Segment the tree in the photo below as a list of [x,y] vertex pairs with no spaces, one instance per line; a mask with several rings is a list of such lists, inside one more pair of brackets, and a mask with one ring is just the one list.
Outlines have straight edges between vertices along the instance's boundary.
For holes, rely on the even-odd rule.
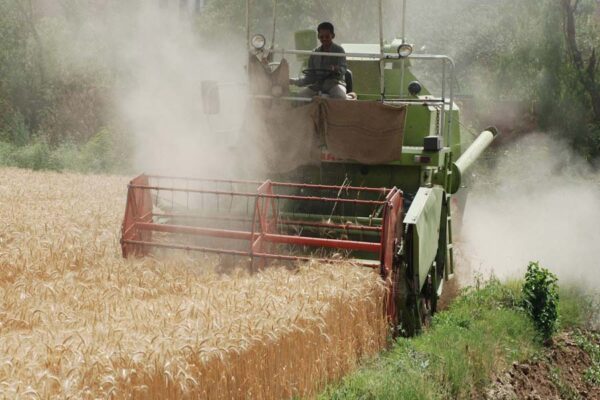
[[593,111],[593,119],[594,123],[600,125],[600,82],[598,79],[598,62],[595,43],[590,44],[589,56],[585,59],[579,44],[577,34],[576,15],[581,4],[581,0],[561,0],[564,16],[564,31],[567,48],[572,63],[576,70],[578,79],[589,97]]
[[10,115],[3,115],[4,124],[0,120],[0,130],[6,129],[11,130],[17,126],[21,129],[24,125],[31,130],[39,125],[40,117],[37,111],[45,106],[44,99],[44,86],[46,82],[46,71],[44,65],[44,48],[36,26],[37,20],[33,2],[11,0],[0,2],[0,89],[4,102],[10,103]]

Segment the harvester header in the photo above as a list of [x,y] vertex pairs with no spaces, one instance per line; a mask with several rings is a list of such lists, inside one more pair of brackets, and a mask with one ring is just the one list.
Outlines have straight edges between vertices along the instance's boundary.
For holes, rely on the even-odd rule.
[[[201,179],[140,175],[131,181],[128,187],[127,203],[121,241],[123,256],[145,256],[155,249],[226,254],[249,258],[252,269],[265,266],[268,260],[301,261],[314,260],[327,263],[352,263],[379,270],[382,277],[387,280],[392,274],[394,241],[398,237],[402,214],[402,192],[396,189],[286,183],[282,182]],[[326,219],[307,217],[307,212],[317,208],[330,210]],[[351,259],[351,254],[371,254],[372,260]],[[355,210],[352,218],[345,216],[348,209]],[[358,216],[357,210],[362,210],[363,214]]]

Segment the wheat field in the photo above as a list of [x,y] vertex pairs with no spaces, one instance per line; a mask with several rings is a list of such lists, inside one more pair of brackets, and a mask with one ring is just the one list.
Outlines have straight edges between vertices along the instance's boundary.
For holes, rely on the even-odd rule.
[[350,265],[303,265],[293,269],[270,267],[255,275],[238,268],[223,274],[218,257],[183,255],[175,259],[153,259],[123,260],[120,255],[119,232],[124,209],[127,179],[122,177],[88,176],[0,168],[0,398],[84,399],[193,398],[222,399],[278,399],[311,396],[355,367],[360,360],[379,351],[385,345],[387,332],[383,311],[383,288],[374,272]]

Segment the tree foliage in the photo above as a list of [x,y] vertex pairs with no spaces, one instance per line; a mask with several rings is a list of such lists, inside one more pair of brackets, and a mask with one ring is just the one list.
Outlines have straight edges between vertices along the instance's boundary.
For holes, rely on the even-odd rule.
[[[458,93],[473,95],[479,106],[493,113],[499,101],[514,101],[522,104],[526,112],[534,116],[536,128],[567,139],[576,151],[589,160],[600,159],[600,71],[597,50],[600,46],[600,7],[596,0],[560,0],[483,2],[479,0],[460,0],[450,4],[445,0],[408,1],[407,37],[421,52],[450,54],[457,62]],[[107,0],[102,2],[66,0],[0,0],[0,142],[21,146],[42,141],[53,149],[67,142],[81,148],[101,131],[126,132],[118,126],[111,92],[132,77],[136,72],[115,62],[115,46],[121,38],[132,34],[134,27],[127,21],[147,2]],[[286,48],[293,46],[293,31],[312,28],[325,19],[335,23],[339,42],[378,42],[377,13],[376,0],[287,0],[276,2],[278,18],[276,37],[278,44]],[[244,42],[246,14],[245,2],[238,0],[208,0],[202,13],[193,16],[198,41],[226,51],[230,41]],[[252,0],[253,7],[250,17],[253,32],[263,33],[270,40],[272,33],[272,0]],[[401,35],[401,1],[385,1],[384,31],[387,40]],[[109,21],[119,19],[118,30]],[[175,1],[156,0],[156,5]]]
[[600,48],[600,4],[595,0],[545,0],[530,2],[510,0],[497,4],[469,1],[457,3],[456,12],[463,14],[461,19],[454,14],[446,15],[449,21],[478,21],[474,23],[452,24],[450,36],[441,39],[442,48],[436,46],[434,50],[443,52],[444,45],[457,62],[458,78],[461,85],[459,92],[473,95],[484,116],[502,113],[499,102],[517,102],[521,108],[517,118],[525,120],[532,117],[536,125],[526,124],[521,128],[518,120],[512,123],[518,129],[527,130],[536,129],[565,140],[582,156],[591,161],[600,157],[600,124],[597,119],[596,102],[600,96],[599,89],[600,73],[595,49]]

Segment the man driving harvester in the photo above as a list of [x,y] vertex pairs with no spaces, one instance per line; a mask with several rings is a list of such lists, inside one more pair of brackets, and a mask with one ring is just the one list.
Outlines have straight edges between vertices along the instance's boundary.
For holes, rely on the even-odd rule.
[[[297,86],[307,86],[299,92],[299,96],[311,98],[320,94],[326,95],[331,98],[338,99],[346,99],[346,89],[345,76],[347,69],[346,57],[336,56],[327,56],[315,54],[310,56],[307,69],[303,71],[305,76],[298,79],[290,79],[290,83]],[[317,27],[318,37],[322,45],[315,49],[314,52],[335,53],[345,54],[344,49],[332,41],[335,37],[334,26],[328,22],[323,22]]]

